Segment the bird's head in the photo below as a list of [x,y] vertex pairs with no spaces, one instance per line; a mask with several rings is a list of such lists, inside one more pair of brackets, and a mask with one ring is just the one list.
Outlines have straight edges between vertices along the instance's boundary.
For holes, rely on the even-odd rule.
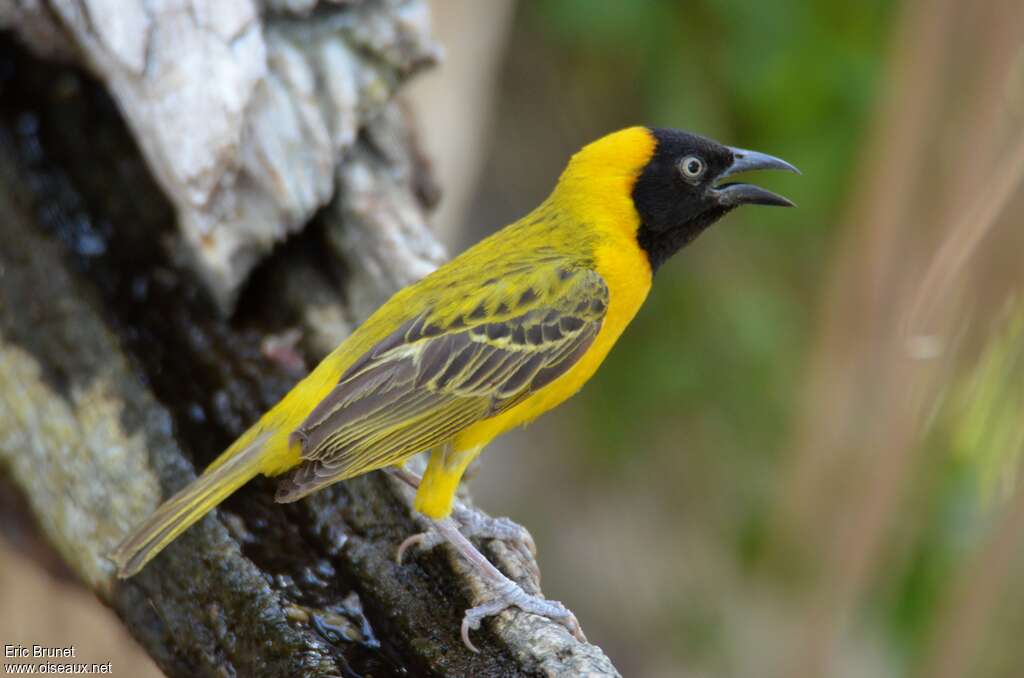
[[792,207],[793,203],[785,198],[753,184],[725,181],[736,175],[747,171],[776,169],[799,173],[794,166],[778,158],[759,152],[726,146],[707,138],[674,129],[634,127],[610,134],[588,145],[573,157],[561,181],[574,183],[580,179],[589,184],[591,192],[596,184],[604,184],[606,195],[628,195],[633,219],[619,218],[618,222],[631,230],[639,245],[645,250],[653,270],[716,221],[736,207],[751,204]]

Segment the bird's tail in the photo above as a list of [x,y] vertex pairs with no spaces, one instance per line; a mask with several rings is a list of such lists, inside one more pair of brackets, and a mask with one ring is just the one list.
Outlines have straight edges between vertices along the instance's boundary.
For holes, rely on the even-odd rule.
[[110,556],[118,568],[118,576],[122,578],[132,577],[173,540],[236,490],[259,473],[263,462],[263,449],[269,435],[265,434],[254,436],[245,435],[220,456],[201,476],[159,507],[149,518],[130,533]]

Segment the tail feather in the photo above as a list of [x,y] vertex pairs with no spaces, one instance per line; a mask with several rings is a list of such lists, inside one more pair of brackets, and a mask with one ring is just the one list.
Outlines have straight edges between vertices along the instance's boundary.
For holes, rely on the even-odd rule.
[[173,540],[244,484],[260,472],[266,435],[261,435],[239,451],[230,449],[216,461],[196,480],[159,507],[147,520],[130,533],[110,556],[117,566],[119,578],[131,577],[138,572]]

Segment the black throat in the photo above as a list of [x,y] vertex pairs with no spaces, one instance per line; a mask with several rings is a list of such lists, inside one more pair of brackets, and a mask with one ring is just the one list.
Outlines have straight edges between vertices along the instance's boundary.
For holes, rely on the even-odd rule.
[[652,272],[657,271],[663,263],[688,244],[729,211],[726,207],[719,207],[687,223],[683,226],[661,230],[650,227],[646,221],[642,221],[637,233],[637,241],[647,256]]

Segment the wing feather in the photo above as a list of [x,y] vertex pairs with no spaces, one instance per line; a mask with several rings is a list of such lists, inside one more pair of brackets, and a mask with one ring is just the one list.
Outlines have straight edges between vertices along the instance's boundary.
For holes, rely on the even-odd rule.
[[400,462],[418,452],[441,444],[476,422],[505,411],[561,376],[584,355],[600,329],[608,302],[608,289],[601,276],[591,269],[549,265],[531,275],[531,285],[490,309],[478,304],[473,311],[442,322],[432,310],[419,314],[379,342],[345,372],[335,387],[291,435],[300,444],[305,463],[279,486],[278,501],[293,501],[335,481]]

